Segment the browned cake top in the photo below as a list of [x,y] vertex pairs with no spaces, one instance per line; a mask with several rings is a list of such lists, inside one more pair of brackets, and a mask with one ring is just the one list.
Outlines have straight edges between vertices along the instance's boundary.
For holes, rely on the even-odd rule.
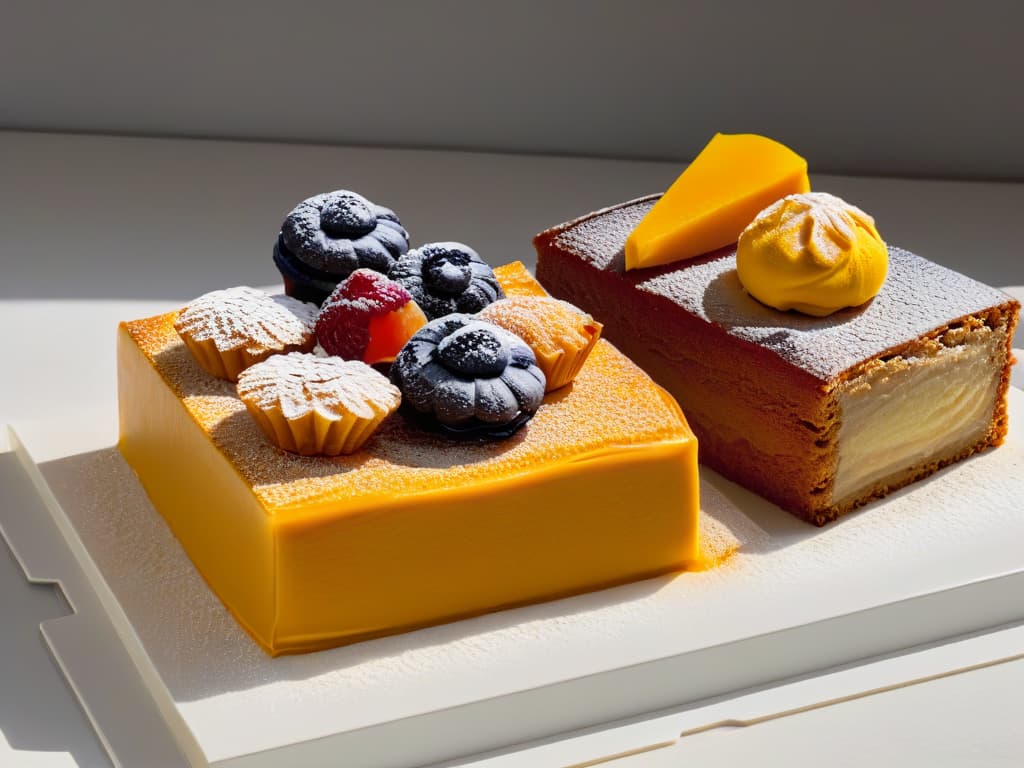
[[655,195],[614,206],[549,230],[537,237],[538,245],[548,242],[602,271],[615,272],[639,290],[668,299],[695,316],[720,327],[733,336],[772,350],[791,364],[827,382],[860,363],[881,356],[939,328],[1012,301],[1005,293],[897,247],[889,246],[889,273],[878,295],[865,305],[840,311],[823,318],[775,310],[756,301],[745,292],[737,276],[734,245],[700,258],[648,269],[625,272],[623,249],[626,238],[659,197]]

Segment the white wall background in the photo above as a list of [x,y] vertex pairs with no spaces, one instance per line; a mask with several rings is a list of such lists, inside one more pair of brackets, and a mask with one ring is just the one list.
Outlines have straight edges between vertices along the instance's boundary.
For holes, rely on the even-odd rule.
[[1024,3],[1007,0],[961,2],[758,0],[707,2],[511,0],[503,3],[465,0],[326,2],[211,0],[114,2],[0,0],[0,128],[220,137],[674,159],[692,157],[714,131],[764,133],[786,142],[808,157],[815,172],[1024,180],[1024,42]]

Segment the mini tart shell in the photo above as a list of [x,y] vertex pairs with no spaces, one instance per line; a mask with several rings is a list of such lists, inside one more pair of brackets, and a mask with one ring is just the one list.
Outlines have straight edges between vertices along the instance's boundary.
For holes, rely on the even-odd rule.
[[600,336],[603,326],[589,315],[568,302],[541,296],[513,296],[492,303],[480,311],[477,316],[495,324],[523,339],[535,354],[538,366],[546,376],[546,393],[565,386],[575,379]]
[[361,447],[391,412],[383,412],[370,419],[365,419],[349,413],[339,420],[328,419],[323,415],[314,411],[296,419],[289,419],[278,409],[264,410],[243,399],[248,411],[258,426],[275,445],[284,450],[306,456],[334,456],[353,453]]
[[276,354],[312,351],[316,343],[314,330],[316,306],[287,296],[274,296],[246,285],[206,293],[192,301],[175,315],[174,328],[198,364],[211,375],[234,382],[245,369]]
[[[323,358],[301,352],[274,357],[248,370],[238,381],[238,394],[255,423],[274,445],[284,450],[306,456],[351,454],[359,449],[387,417],[397,409],[401,401],[400,392],[381,374],[359,361],[343,361],[339,358]],[[357,410],[344,403],[345,397],[333,398],[329,404],[311,402],[301,413],[286,414],[280,399],[282,393],[272,386],[252,386],[252,380],[263,373],[260,367],[275,366],[284,369],[293,361],[299,371],[308,364],[310,359],[348,371],[371,382],[364,397],[359,400]]]
[[315,346],[316,340],[314,334],[301,345],[294,344],[284,345],[278,348],[255,351],[241,347],[228,350],[220,350],[213,339],[198,340],[179,332],[182,339],[199,365],[206,371],[216,377],[236,382],[242,371],[276,354],[295,352],[311,352]]

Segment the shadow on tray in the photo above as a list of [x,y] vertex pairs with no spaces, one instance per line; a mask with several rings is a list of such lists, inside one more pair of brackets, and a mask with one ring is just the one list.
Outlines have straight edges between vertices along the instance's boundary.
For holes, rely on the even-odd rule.
[[[0,682],[0,733],[11,749],[20,751],[69,753],[78,766],[110,766],[104,750],[61,673],[40,630],[40,624],[73,613],[58,587],[52,584],[30,583],[4,538],[0,535],[0,614]],[[7,491],[14,487],[14,475],[21,472],[17,458],[11,452],[1,452],[0,457],[0,489]],[[9,491],[0,496],[0,505],[17,504]],[[4,512],[16,515],[25,511],[19,507],[6,507]]]
[[[307,680],[341,670],[406,656],[428,648],[472,641],[475,637],[531,624],[583,615],[613,606],[647,600],[678,578],[687,579],[688,575],[668,575],[554,601],[517,608],[315,653],[270,659],[242,630],[202,579],[116,449],[112,447],[42,463],[41,470],[169,687],[176,700],[192,701],[232,690],[242,690],[285,680]],[[813,527],[707,470],[702,470],[702,513],[706,545],[722,552],[740,547],[744,557],[740,562],[787,547],[803,546],[813,558],[815,550],[827,554],[829,537],[856,535],[888,500],[901,496],[899,492],[823,529]]]
[[608,605],[648,599],[678,577],[672,574],[554,601],[497,612],[401,634],[314,653],[270,658],[245,633],[206,584],[149,500],[131,470],[114,447],[40,463],[42,473],[124,611],[176,701],[195,701],[233,690],[242,690],[287,680],[308,680],[343,669],[407,656],[434,646],[446,646],[514,627],[601,610]]

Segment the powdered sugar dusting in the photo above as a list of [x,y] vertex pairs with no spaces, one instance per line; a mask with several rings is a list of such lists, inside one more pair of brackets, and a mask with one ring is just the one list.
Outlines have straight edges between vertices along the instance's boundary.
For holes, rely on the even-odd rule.
[[542,296],[513,296],[490,304],[479,312],[478,316],[491,322],[520,337],[539,355],[553,355],[565,350],[578,351],[587,347],[594,335],[594,321],[592,317],[569,302]]
[[197,341],[213,341],[219,351],[242,349],[254,356],[269,350],[281,350],[293,346],[305,346],[311,339],[318,309],[314,304],[303,302],[286,295],[270,295],[246,285],[207,293],[190,302],[178,315],[175,325],[178,333]]
[[319,343],[331,354],[347,359],[362,359],[370,341],[369,325],[372,319],[399,309],[412,300],[412,296],[402,286],[379,273],[368,269],[357,269],[337,286],[323,305],[316,321],[315,330]]
[[764,209],[742,233],[740,239],[765,231],[776,230],[782,239],[808,249],[819,257],[822,263],[834,264],[839,262],[843,254],[853,247],[856,240],[856,227],[876,234],[874,219],[862,210],[829,193],[812,192],[786,196]]
[[379,315],[398,309],[412,299],[411,294],[403,287],[380,273],[365,268],[354,271],[351,275],[341,282],[321,308],[321,314],[339,308],[347,314],[354,313],[372,315]]
[[314,412],[334,422],[352,414],[361,419],[370,419],[394,410],[400,404],[401,394],[384,376],[360,361],[347,361],[334,357],[322,357],[311,354],[294,352],[286,355],[276,355],[243,371],[239,378],[237,389],[238,397],[263,411],[279,410],[287,420],[296,420]]
[[692,439],[673,402],[636,366],[610,345],[599,341],[573,384],[547,395],[533,419],[510,439],[496,442],[453,442],[424,430],[398,413],[391,414],[356,454],[336,457],[300,457],[279,449],[266,439],[229,383],[215,379],[197,365],[172,328],[174,313],[126,323],[127,331],[182,401],[183,406],[221,449],[272,515],[309,502],[353,501],[361,497],[398,497],[514,477],[554,464],[646,444]]
[[[1024,431],[1015,427],[1004,446],[949,468],[907,492],[895,494],[825,529],[813,528],[703,470],[701,494],[704,509],[725,522],[744,543],[740,553],[720,569],[680,574],[314,653],[270,658],[255,645],[208,587],[115,449],[96,450],[41,464],[41,468],[88,555],[124,612],[186,725],[207,754],[233,732],[240,751],[294,743],[298,726],[306,740],[354,730],[449,707],[467,707],[525,690],[544,693],[544,687],[706,648],[727,650],[720,663],[747,658],[774,642],[772,632],[785,627],[819,628],[815,622],[924,594],[938,594],[956,584],[977,584],[1019,569],[1024,522],[1014,501],[1024,496]],[[27,437],[29,446],[60,445],[66,431],[104,434],[84,420]],[[1020,416],[1024,400],[1016,389],[1010,392],[1013,416]],[[707,652],[688,655],[693,671],[706,664]],[[913,629],[909,620],[893,629],[893,638]],[[751,517],[767,529],[767,536],[754,528]],[[956,630],[957,617],[949,616],[950,635]],[[757,539],[743,538],[751,528]]]
[[897,247],[889,246],[889,273],[878,295],[863,306],[841,310],[825,318],[780,311],[762,305],[745,292],[737,276],[735,247],[726,248],[703,257],[649,269],[624,271],[623,247],[627,236],[657,201],[656,195],[609,208],[541,233],[536,239],[543,260],[556,258],[544,244],[549,241],[562,252],[642,292],[671,301],[697,317],[735,337],[769,349],[793,365],[826,382],[855,366],[965,317],[1007,304],[1012,299],[1002,292]]

